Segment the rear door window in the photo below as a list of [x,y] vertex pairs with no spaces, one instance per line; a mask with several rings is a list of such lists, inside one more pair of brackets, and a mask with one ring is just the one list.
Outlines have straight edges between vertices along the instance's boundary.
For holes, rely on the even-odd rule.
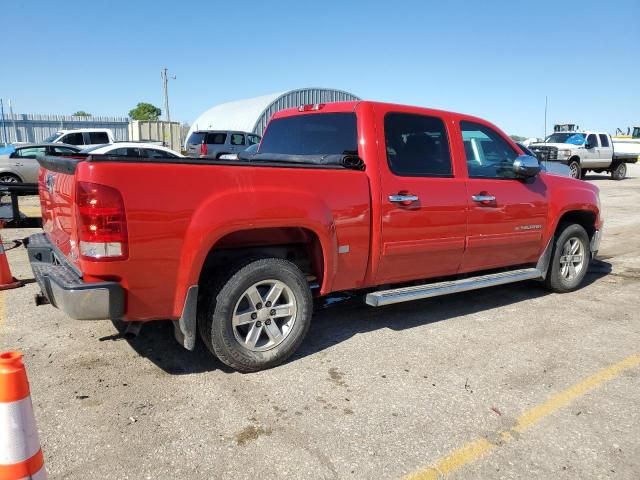
[[193,132],[190,136],[187,142],[188,145],[198,145],[202,144],[206,134],[203,132]]
[[221,145],[225,143],[226,142],[227,134],[218,132],[219,133],[208,133],[206,136],[206,144],[213,145]]
[[89,132],[89,143],[92,144],[105,144],[110,143],[110,141],[107,133],[105,132]]
[[322,113],[301,115],[275,119],[270,122],[261,143],[260,153],[275,153],[291,155],[346,154],[357,154],[358,150],[357,141],[357,123],[355,113]]
[[231,145],[237,146],[246,144],[245,143],[244,136],[243,134],[232,134],[231,137]]
[[135,157],[140,157],[141,153],[138,148],[117,148],[119,149],[112,150],[106,153],[108,155],[120,156]]
[[80,131],[75,133],[71,133],[67,134],[60,139],[61,144],[62,143],[66,143],[72,145],[84,145],[83,135]]
[[388,165],[393,173],[399,176],[452,176],[452,171],[449,144],[444,123],[441,118],[413,114],[397,113],[390,113],[385,116],[384,124],[386,149]]
[[46,147],[32,147],[28,148],[20,149],[16,151],[16,156],[22,158],[34,158],[45,155]]
[[162,150],[152,149],[141,149],[144,154],[149,158],[176,158],[176,155],[173,154]]
[[608,147],[610,146],[608,138],[609,137],[605,134],[599,134],[600,142],[601,146],[604,147]]

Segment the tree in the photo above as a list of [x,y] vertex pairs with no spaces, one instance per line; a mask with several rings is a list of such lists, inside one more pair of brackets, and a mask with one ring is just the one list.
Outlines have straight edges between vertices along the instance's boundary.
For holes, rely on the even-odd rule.
[[524,137],[516,135],[510,135],[510,137],[513,141],[517,142],[521,142],[527,140],[527,137]]
[[139,102],[135,108],[129,111],[129,117],[134,120],[145,121],[157,121],[161,115],[162,112],[161,109],[149,103]]
[[82,110],[79,110],[73,114],[73,116],[80,117],[90,117],[93,115],[89,113]]

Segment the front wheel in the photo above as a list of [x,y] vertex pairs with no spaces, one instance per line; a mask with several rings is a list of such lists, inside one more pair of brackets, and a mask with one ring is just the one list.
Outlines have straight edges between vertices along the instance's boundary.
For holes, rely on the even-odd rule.
[[622,162],[615,166],[615,167],[611,172],[612,179],[617,180],[621,180],[625,178],[627,173],[627,168],[626,163]]
[[273,367],[285,361],[300,345],[309,329],[313,308],[311,293],[305,276],[296,265],[286,260],[275,258],[267,258],[251,262],[233,272],[208,299],[208,310],[200,326],[200,332],[206,345],[222,362],[239,371],[250,372]]
[[568,164],[570,171],[571,176],[576,179],[580,179],[581,177],[581,168],[579,162],[575,160],[573,160]]
[[578,288],[582,282],[586,274],[591,257],[589,237],[584,228],[578,224],[570,224],[562,227],[555,239],[552,256],[545,281],[545,286],[552,291],[559,293],[563,293],[572,291]]

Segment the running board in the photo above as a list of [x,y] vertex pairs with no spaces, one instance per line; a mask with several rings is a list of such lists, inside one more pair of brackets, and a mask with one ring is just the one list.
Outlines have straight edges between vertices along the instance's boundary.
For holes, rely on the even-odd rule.
[[375,307],[444,295],[460,292],[473,290],[516,282],[535,279],[542,279],[543,275],[541,271],[536,268],[527,268],[461,279],[401,288],[374,292],[367,294],[366,299],[367,304]]

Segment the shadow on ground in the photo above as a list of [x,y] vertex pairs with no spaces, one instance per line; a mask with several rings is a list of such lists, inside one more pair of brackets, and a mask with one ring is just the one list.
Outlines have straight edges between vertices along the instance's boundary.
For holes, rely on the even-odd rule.
[[[451,295],[375,308],[364,305],[361,295],[316,312],[309,333],[300,348],[288,362],[308,356],[345,341],[354,336],[385,328],[399,331],[450,319],[457,316],[475,314],[527,300],[546,296],[550,293],[536,282],[524,282]],[[213,357],[199,339],[194,352],[189,352],[177,343],[174,337],[172,323],[168,321],[146,323],[137,337],[129,338],[125,335],[126,325],[122,322],[113,322],[119,333],[99,339],[103,341],[126,341],[140,355],[147,358],[167,373],[177,375],[194,374],[216,370],[231,373],[231,369]],[[593,260],[583,286],[587,286],[611,272],[611,264],[600,260]]]

